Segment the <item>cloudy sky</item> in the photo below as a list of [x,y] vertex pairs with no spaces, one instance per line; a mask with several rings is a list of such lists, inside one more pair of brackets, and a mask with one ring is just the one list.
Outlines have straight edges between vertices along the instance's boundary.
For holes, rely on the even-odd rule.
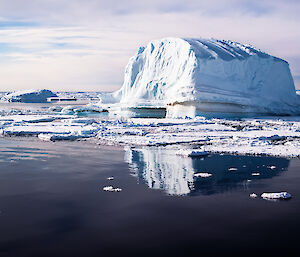
[[194,0],[51,0],[0,0],[0,91],[7,91],[30,88],[47,88],[57,91],[112,91],[119,88],[123,81],[123,73],[128,60],[136,51],[140,45],[144,45],[152,39],[172,36],[179,37],[211,37],[221,39],[229,39],[244,43],[249,43],[269,53],[287,60],[290,64],[296,87],[300,89],[300,0]]

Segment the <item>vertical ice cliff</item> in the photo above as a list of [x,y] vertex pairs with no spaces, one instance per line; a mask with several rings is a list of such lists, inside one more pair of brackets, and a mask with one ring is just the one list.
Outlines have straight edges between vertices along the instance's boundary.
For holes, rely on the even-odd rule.
[[239,113],[276,114],[280,115],[289,114],[300,114],[299,99],[296,94],[295,87],[288,63],[283,60],[265,53],[250,46],[230,41],[211,39],[197,39],[163,38],[165,39],[151,41],[146,47],[140,47],[136,55],[130,59],[125,71],[124,83],[121,89],[110,95],[103,97],[102,101],[114,102],[129,107],[147,106],[156,107],[167,107],[168,115],[175,116],[188,113],[192,116],[204,113]]

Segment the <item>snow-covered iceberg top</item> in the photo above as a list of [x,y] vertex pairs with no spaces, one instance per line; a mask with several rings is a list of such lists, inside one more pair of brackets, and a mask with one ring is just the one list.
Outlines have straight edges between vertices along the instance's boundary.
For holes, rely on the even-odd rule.
[[57,95],[51,91],[46,89],[39,90],[29,89],[30,90],[26,90],[18,91],[4,95],[1,99],[3,101],[14,102],[33,103],[42,103],[47,102],[47,98],[53,97],[57,97]]
[[265,53],[251,46],[230,41],[211,39],[197,39],[163,38],[165,39],[151,41],[146,47],[140,47],[136,55],[130,59],[125,71],[124,82],[120,90],[113,93],[100,95],[101,104],[117,103],[118,105],[130,107],[167,107],[167,115],[176,117],[180,113],[187,113],[192,116],[208,112],[223,113],[246,113],[269,114],[300,114],[299,96],[297,96],[292,76],[287,62],[281,59]]

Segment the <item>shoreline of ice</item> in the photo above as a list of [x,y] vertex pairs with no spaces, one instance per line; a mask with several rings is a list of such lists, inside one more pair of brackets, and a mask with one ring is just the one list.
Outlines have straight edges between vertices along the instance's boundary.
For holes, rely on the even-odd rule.
[[28,114],[25,110],[19,114],[8,114],[0,115],[0,136],[32,136],[37,137],[42,140],[54,141],[59,140],[75,140],[83,138],[93,138],[97,143],[107,145],[132,146],[172,146],[180,152],[187,155],[192,152],[225,153],[243,155],[254,155],[286,157],[291,158],[300,158],[300,117],[281,117],[247,118],[236,120],[198,117],[194,118],[179,119],[131,118],[125,118],[111,117],[106,113],[95,113],[91,109],[91,113],[79,114],[73,112],[67,114],[49,111],[39,112]]

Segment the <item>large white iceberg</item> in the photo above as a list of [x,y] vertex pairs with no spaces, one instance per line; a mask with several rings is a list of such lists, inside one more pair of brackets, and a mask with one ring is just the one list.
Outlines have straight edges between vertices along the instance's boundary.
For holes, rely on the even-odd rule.
[[57,97],[57,95],[51,91],[46,89],[39,90],[29,89],[31,90],[26,90],[18,91],[4,95],[1,99],[3,101],[14,102],[33,103],[43,103],[47,102],[47,99],[51,97]]
[[123,108],[128,107],[166,107],[168,116],[193,116],[207,113],[258,114],[294,115],[300,113],[300,102],[296,92],[292,76],[287,62],[279,58],[272,56],[250,46],[230,41],[211,39],[197,39],[165,38],[164,39],[151,41],[146,47],[140,47],[136,55],[130,59],[125,71],[124,82],[120,90],[110,94],[101,94],[101,103],[115,103]]

